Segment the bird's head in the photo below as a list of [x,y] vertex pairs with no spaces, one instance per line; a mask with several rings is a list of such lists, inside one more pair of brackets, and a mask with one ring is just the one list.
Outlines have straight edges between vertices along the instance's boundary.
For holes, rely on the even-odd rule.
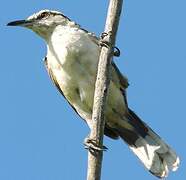
[[61,13],[57,11],[46,10],[42,10],[30,16],[25,20],[20,20],[11,22],[6,25],[11,26],[19,26],[28,28],[32,30],[38,34],[40,36],[46,39],[50,33],[52,33],[56,26],[61,25],[65,26],[66,25],[70,23],[72,21],[67,17],[65,16]]

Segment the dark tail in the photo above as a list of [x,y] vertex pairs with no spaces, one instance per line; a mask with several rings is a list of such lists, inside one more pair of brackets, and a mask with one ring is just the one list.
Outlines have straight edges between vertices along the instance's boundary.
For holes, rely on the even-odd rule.
[[170,170],[174,171],[178,168],[179,162],[179,158],[176,154],[159,136],[146,124],[132,111],[129,108],[129,114],[127,118],[128,121],[133,129],[127,130],[126,126],[124,124],[124,128],[121,127],[117,129],[117,131],[120,137],[128,144],[130,148],[137,156],[142,162],[147,169],[154,175],[161,178],[167,177]]

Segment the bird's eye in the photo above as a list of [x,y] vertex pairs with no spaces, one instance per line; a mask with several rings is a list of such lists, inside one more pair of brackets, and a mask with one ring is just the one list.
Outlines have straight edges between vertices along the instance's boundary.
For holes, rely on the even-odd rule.
[[45,12],[41,13],[38,17],[38,19],[42,19],[48,17],[49,15],[49,13],[48,12]]

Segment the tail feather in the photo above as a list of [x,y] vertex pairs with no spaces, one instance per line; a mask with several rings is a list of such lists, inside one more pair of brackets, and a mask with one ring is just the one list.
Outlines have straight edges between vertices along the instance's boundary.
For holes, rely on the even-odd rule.
[[179,163],[179,158],[176,154],[159,136],[146,124],[136,115],[133,111],[129,110],[129,116],[130,121],[133,126],[134,130],[130,130],[129,136],[126,136],[126,132],[127,132],[125,128],[121,128],[117,129],[119,135],[124,141],[128,143],[129,147],[137,156],[142,162],[147,169],[154,175],[160,178],[163,178],[168,176],[169,171],[173,171],[177,170]]

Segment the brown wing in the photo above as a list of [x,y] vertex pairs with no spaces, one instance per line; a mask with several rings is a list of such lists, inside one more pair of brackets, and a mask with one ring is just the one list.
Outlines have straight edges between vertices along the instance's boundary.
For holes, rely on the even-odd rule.
[[[113,83],[114,81],[118,88],[119,88],[123,91],[125,91],[125,89],[129,86],[128,79],[124,76],[122,74],[117,67],[113,61],[112,60],[111,72],[111,76],[113,81]],[[98,38],[95,34],[91,33],[88,33],[88,31],[87,31],[89,38],[97,45],[99,46],[100,38]]]
[[[47,57],[45,57],[44,62],[46,68],[50,77],[54,84],[57,88],[58,90],[63,96],[74,110],[77,114],[81,117],[79,113],[77,111],[70,103],[66,98],[63,93],[63,92],[60,87],[60,86],[57,81],[55,77],[55,76],[50,68],[49,68],[47,60]],[[105,126],[104,134],[110,137],[111,138],[115,139],[119,138],[118,134],[116,132],[106,125]],[[86,120],[85,121],[86,123]]]
[[81,117],[77,111],[66,98],[63,93],[63,92],[60,87],[60,86],[57,81],[55,76],[50,68],[49,68],[47,60],[47,57],[45,57],[44,62],[45,66],[52,81],[57,88],[58,90],[63,96],[74,110],[77,114]]
[[126,89],[129,85],[128,80],[125,76],[123,76],[117,67],[114,62],[112,62],[111,73],[111,77],[113,82],[116,86],[119,90],[120,89],[123,95],[123,96],[126,106],[128,106],[126,95]]
[[123,76],[113,61],[112,63],[111,74],[113,82],[117,85],[117,87],[124,91],[129,85],[128,80],[125,76]]
[[48,65],[47,58],[48,57],[45,57],[44,62],[46,68],[50,77],[54,84],[62,95],[64,96],[64,95],[55,77],[53,73],[49,67]]

